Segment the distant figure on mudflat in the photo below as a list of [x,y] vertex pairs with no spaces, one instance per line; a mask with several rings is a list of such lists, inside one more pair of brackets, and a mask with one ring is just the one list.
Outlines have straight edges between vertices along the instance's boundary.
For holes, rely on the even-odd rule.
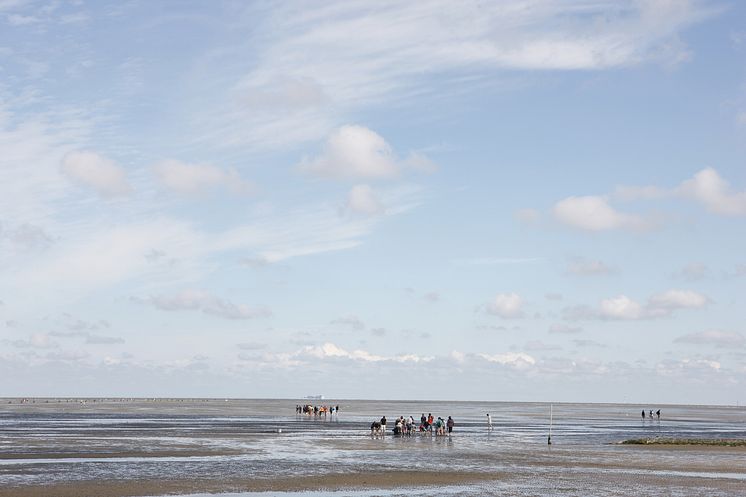
[[375,436],[380,435],[382,434],[381,427],[381,423],[378,421],[374,421],[371,425],[371,436]]
[[646,416],[644,408],[641,413],[642,419],[644,420]]
[[659,408],[656,412],[657,419],[660,420],[661,412]]
[[386,423],[387,421],[385,416],[383,416],[380,421],[381,429],[382,434],[385,434],[386,428]]
[[492,421],[491,417],[489,413],[488,412],[486,416],[487,418],[487,426],[488,430],[492,430]]
[[448,416],[448,419],[446,423],[447,428],[447,432],[450,434],[452,431],[455,424],[455,423],[451,416]]

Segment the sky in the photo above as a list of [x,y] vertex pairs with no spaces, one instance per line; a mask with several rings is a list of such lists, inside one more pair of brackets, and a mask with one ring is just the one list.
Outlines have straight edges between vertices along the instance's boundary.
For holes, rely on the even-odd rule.
[[350,398],[718,404],[746,404],[746,4],[732,0],[602,0],[251,2],[0,0],[0,396],[121,396],[299,398],[309,395]]

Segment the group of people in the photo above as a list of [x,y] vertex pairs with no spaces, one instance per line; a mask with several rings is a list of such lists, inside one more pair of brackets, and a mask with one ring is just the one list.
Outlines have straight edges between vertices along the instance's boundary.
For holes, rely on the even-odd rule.
[[[649,411],[649,418],[652,420],[654,416],[654,412],[651,408]],[[660,420],[661,412],[659,408],[655,413],[655,416],[656,414],[658,420]],[[646,416],[646,411],[643,409],[641,412],[642,419],[645,420]]]
[[327,414],[332,416],[339,412],[339,405],[333,406],[328,406],[324,405],[318,406],[312,405],[296,405],[296,414],[305,414],[309,416],[313,415],[317,417],[322,416],[326,417]]
[[[393,435],[412,435],[418,432],[433,434],[439,436],[450,434],[453,430],[455,423],[450,415],[445,421],[442,417],[435,418],[430,412],[427,417],[422,412],[419,425],[416,425],[414,418],[410,415],[407,419],[401,416],[395,420],[393,431]],[[371,425],[371,435],[382,435],[386,434],[387,420],[384,415],[379,421],[374,421]]]

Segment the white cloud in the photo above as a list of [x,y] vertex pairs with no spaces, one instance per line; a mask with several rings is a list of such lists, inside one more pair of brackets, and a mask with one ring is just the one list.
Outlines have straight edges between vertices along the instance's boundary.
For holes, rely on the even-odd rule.
[[705,307],[711,300],[704,295],[690,290],[685,290],[673,289],[662,293],[654,295],[649,299],[648,306],[648,312],[654,314],[658,313],[667,314],[676,309],[699,308]]
[[233,320],[251,319],[270,316],[272,311],[264,307],[251,307],[245,304],[237,304],[214,296],[206,292],[198,290],[185,290],[177,294],[156,296],[136,300],[148,303],[159,309],[167,311],[192,310],[199,310],[206,314]]
[[610,319],[621,319],[630,320],[639,319],[644,316],[644,310],[642,306],[625,295],[621,295],[616,297],[602,300],[600,304],[600,317]]
[[687,309],[698,309],[707,306],[711,301],[707,296],[690,290],[673,289],[651,296],[644,305],[625,295],[618,296],[602,300],[597,310],[587,306],[569,307],[564,310],[564,318],[570,320],[598,319],[605,320],[638,320],[668,317],[678,310]]
[[94,189],[100,196],[110,198],[129,194],[132,190],[126,178],[124,170],[113,161],[91,151],[75,151],[69,153],[63,158],[61,168],[62,172],[71,179]]
[[640,215],[621,212],[609,204],[609,197],[626,201],[642,199],[653,200],[675,197],[690,199],[701,204],[709,211],[716,214],[734,216],[746,216],[746,191],[732,191],[729,184],[713,168],[707,168],[696,173],[694,177],[681,183],[678,187],[670,189],[661,188],[656,186],[619,186],[611,196],[572,196],[557,202],[552,209],[554,217],[563,224],[586,231],[601,231],[619,229],[642,231],[655,228],[657,223],[653,220]]
[[477,356],[489,362],[497,363],[502,365],[511,367],[517,369],[526,369],[535,365],[537,361],[530,355],[520,352],[510,352],[502,354],[496,354],[492,355],[484,353],[478,353]]
[[707,210],[717,214],[733,216],[746,216],[746,191],[732,192],[728,183],[713,168],[707,168],[696,173],[694,177],[682,183],[676,190],[678,194],[696,201],[704,205]]
[[746,346],[746,337],[740,333],[731,331],[713,330],[708,330],[701,332],[688,334],[673,340],[677,343],[684,343],[700,345],[712,345],[716,347],[725,348],[742,347]]
[[720,372],[722,366],[720,362],[709,359],[694,359],[687,358],[679,360],[669,360],[658,363],[655,367],[656,373],[662,376],[687,376],[694,373],[694,378],[698,381],[705,381],[702,375],[713,374]]
[[199,164],[190,164],[174,160],[165,160],[154,165],[153,170],[161,183],[168,188],[183,194],[195,194],[219,188],[223,188],[233,193],[250,193],[254,187],[250,183],[242,179],[238,172],[234,170],[225,170],[213,165]]
[[564,224],[577,229],[588,231],[604,231],[618,229],[638,231],[650,229],[654,226],[651,222],[637,215],[619,212],[610,205],[605,197],[597,196],[582,196],[578,197],[572,196],[557,202],[552,209],[553,214],[557,220]]
[[377,197],[372,188],[368,185],[363,184],[361,185],[355,185],[348,194],[346,205],[347,210],[356,213],[368,215],[382,214],[386,210]]
[[322,345],[316,346],[307,346],[293,353],[287,354],[284,356],[292,362],[301,364],[309,359],[343,359],[366,363],[394,362],[395,363],[426,363],[432,361],[433,357],[426,357],[413,354],[405,354],[390,356],[385,356],[374,354],[362,349],[348,350],[328,342]]
[[400,171],[400,164],[389,144],[379,135],[370,129],[357,125],[346,125],[337,129],[328,137],[324,149],[320,155],[312,159],[307,159],[301,162],[299,170],[324,177],[341,178],[361,178],[368,179],[391,178],[397,176]]
[[[405,102],[412,92],[442,95],[462,91],[465,83],[479,85],[486,80],[493,81],[500,70],[548,71],[555,70],[598,70],[658,62],[667,65],[685,60],[688,50],[678,35],[687,27],[711,15],[716,9],[698,2],[637,2],[621,4],[615,0],[587,1],[532,0],[518,4],[469,0],[456,5],[446,0],[422,2],[334,2],[285,5],[276,3],[257,17],[255,9],[247,9],[246,17],[234,16],[231,23],[249,25],[261,43],[251,43],[258,51],[252,58],[251,71],[241,76],[222,101],[216,102],[214,115],[207,119],[200,113],[198,126],[202,127],[205,141],[233,145],[280,146],[318,138],[346,117],[383,101]],[[246,46],[239,44],[200,60],[199,74],[219,74],[228,59],[245,56]],[[264,18],[266,22],[257,27],[256,17]],[[216,78],[215,86],[225,82]]]
[[734,216],[741,216],[746,215],[746,191],[733,191],[727,181],[723,179],[714,168],[706,168],[696,173],[692,178],[683,182],[675,188],[663,188],[656,186],[618,186],[613,195],[616,198],[627,201],[640,199],[653,200],[675,197],[689,199],[701,204],[709,211],[716,214]]
[[520,318],[524,316],[524,313],[522,309],[523,301],[519,295],[515,293],[501,293],[496,295],[492,301],[486,305],[486,312],[505,318]]

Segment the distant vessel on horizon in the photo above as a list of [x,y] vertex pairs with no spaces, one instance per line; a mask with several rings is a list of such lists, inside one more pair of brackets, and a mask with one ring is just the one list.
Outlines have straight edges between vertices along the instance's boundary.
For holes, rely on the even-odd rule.
[[312,400],[323,400],[325,396],[321,395],[309,395],[305,397],[305,399]]

